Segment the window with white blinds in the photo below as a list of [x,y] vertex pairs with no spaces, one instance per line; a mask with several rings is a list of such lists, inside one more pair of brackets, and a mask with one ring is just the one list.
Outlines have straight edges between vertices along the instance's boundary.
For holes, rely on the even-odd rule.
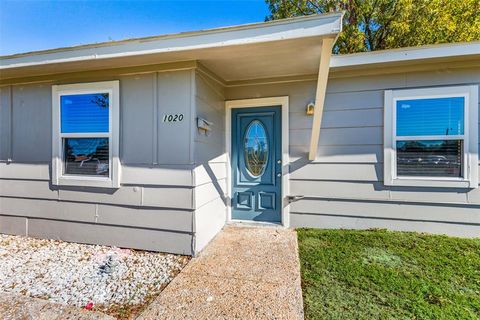
[[103,82],[71,85],[54,86],[54,119],[57,129],[54,133],[55,154],[54,159],[56,178],[58,184],[97,186],[104,187],[114,187],[118,185],[118,81]]
[[397,176],[451,177],[462,178],[464,174],[463,156],[465,112],[465,97],[444,97],[440,98],[398,99],[395,106],[396,122],[395,135]]
[[466,187],[478,187],[478,86],[460,86],[451,87],[387,91],[385,97],[385,185],[404,185]]
[[110,104],[109,92],[100,92],[98,93],[74,94],[65,94],[60,96],[60,103],[61,135],[63,151],[63,175],[69,175],[98,176],[109,177],[110,161],[109,138],[110,126],[109,122]]

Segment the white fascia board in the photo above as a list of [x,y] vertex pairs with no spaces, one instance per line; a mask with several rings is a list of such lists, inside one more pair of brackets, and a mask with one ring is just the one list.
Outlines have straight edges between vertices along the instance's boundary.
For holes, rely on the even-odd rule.
[[437,59],[442,58],[464,57],[480,55],[480,42],[461,43],[444,44],[425,46],[397,49],[352,54],[340,55],[335,55],[331,57],[330,68],[338,69],[342,68],[377,64],[407,62],[417,60]]
[[314,37],[331,35],[336,36],[341,30],[343,13],[333,13],[335,14],[316,15],[245,25],[172,35],[145,38],[67,48],[0,57],[0,70],[56,63],[73,62],[133,56],[171,52],[250,44],[309,37]]

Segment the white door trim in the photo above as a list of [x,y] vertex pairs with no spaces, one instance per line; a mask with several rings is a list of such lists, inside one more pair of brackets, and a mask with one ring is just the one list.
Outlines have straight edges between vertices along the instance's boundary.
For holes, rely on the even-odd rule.
[[226,134],[225,139],[226,143],[227,165],[227,199],[229,199],[227,203],[227,222],[232,221],[231,212],[232,183],[231,152],[231,112],[233,108],[263,107],[274,106],[281,106],[281,112],[282,151],[282,183],[281,194],[282,202],[281,222],[283,226],[288,227],[290,226],[289,215],[289,202],[287,198],[289,194],[289,108],[289,96],[281,96],[279,97],[274,97],[234,100],[229,100],[225,102],[226,112],[226,119],[225,130]]

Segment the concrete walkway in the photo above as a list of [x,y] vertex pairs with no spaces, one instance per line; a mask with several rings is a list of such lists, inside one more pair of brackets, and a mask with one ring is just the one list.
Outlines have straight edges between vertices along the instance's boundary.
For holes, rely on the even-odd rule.
[[198,257],[192,260],[182,272],[178,275],[146,310],[138,319],[303,319],[303,311],[296,232],[281,228],[270,228],[227,226]]

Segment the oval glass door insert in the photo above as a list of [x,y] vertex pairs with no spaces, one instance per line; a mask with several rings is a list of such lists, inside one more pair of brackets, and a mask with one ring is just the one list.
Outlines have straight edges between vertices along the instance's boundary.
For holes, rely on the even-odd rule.
[[250,175],[254,177],[258,177],[262,175],[267,165],[268,159],[268,141],[267,134],[266,130],[264,126],[261,122],[257,120],[253,120],[248,126],[245,134],[244,143],[244,147],[245,161],[247,169]]

